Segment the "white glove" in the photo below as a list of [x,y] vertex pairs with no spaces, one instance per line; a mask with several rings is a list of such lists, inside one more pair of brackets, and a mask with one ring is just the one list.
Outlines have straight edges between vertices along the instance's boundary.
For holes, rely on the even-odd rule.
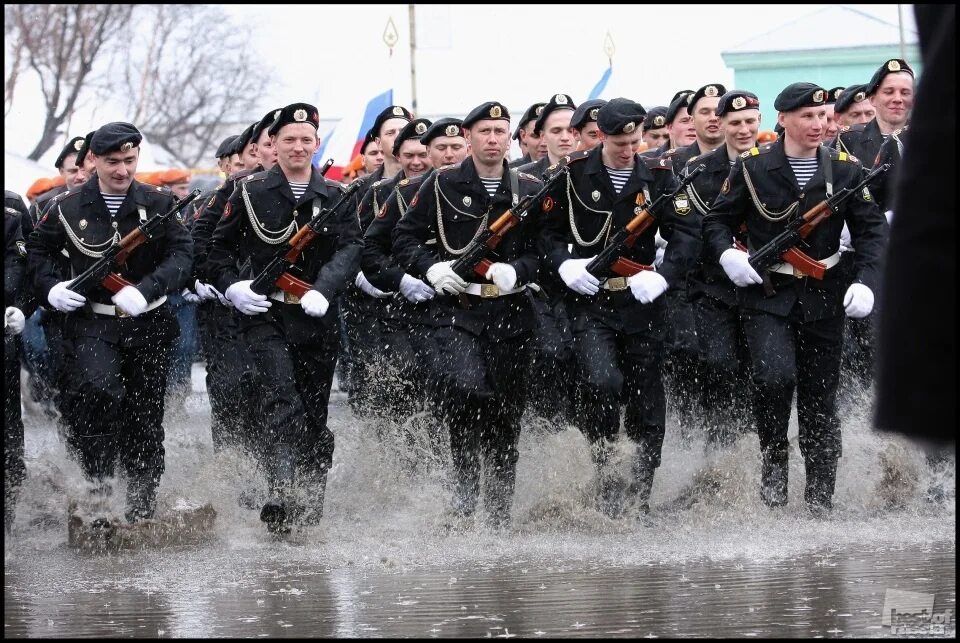
[[500,291],[508,291],[512,290],[516,287],[517,279],[517,275],[515,270],[510,264],[501,262],[491,264],[484,276],[495,284]]
[[363,272],[361,270],[357,275],[355,281],[355,285],[361,289],[365,293],[376,298],[383,298],[389,296],[388,294],[372,285],[366,278]]
[[452,260],[434,264],[427,270],[426,275],[427,279],[436,290],[442,293],[451,295],[461,293],[465,291],[467,287],[467,283],[451,269]]
[[847,289],[843,302],[845,310],[847,316],[853,318],[863,318],[870,314],[874,305],[874,295],[871,289],[864,284],[854,283]]
[[654,271],[644,270],[628,278],[628,284],[635,299],[644,304],[651,303],[668,289],[668,284],[664,277]]
[[437,294],[430,286],[421,280],[408,274],[404,274],[400,283],[399,289],[403,296],[409,301],[413,303],[418,303],[432,299]]
[[131,317],[137,316],[146,311],[148,303],[142,294],[133,286],[125,286],[118,292],[111,297],[112,302],[125,313]]
[[52,287],[47,296],[48,302],[56,309],[61,312],[67,313],[72,312],[84,305],[86,301],[85,297],[67,288],[69,281],[64,281],[58,283]]
[[329,303],[325,297],[318,290],[310,289],[300,298],[300,303],[305,313],[314,317],[323,317],[326,313],[329,307]]
[[892,224],[892,222],[894,215],[894,211],[891,209],[886,211],[885,210],[884,214],[887,220],[888,224]]
[[24,315],[20,309],[12,306],[5,309],[5,335],[16,335],[21,333],[24,329],[25,323],[25,319]]
[[840,236],[840,252],[845,252],[851,250],[851,238],[850,231],[846,223],[844,223]]
[[747,253],[735,248],[731,248],[722,253],[719,262],[730,280],[738,287],[745,287],[754,284],[762,284],[762,278],[749,263]]
[[250,287],[252,280],[245,280],[236,282],[226,289],[225,295],[241,313],[248,315],[254,315],[266,312],[272,305],[266,296],[254,292]]
[[213,300],[216,296],[216,291],[213,287],[198,280],[195,280],[194,287],[195,294],[202,300]]
[[586,266],[591,262],[593,257],[584,259],[570,259],[566,260],[559,266],[558,273],[566,285],[571,289],[578,293],[585,295],[595,295],[599,290],[599,279],[587,271]]
[[200,303],[203,299],[197,294],[195,294],[187,288],[184,288],[181,293],[181,294],[186,302],[194,304]]
[[655,255],[654,266],[658,268],[662,265],[664,259],[666,246],[662,247],[657,247]]

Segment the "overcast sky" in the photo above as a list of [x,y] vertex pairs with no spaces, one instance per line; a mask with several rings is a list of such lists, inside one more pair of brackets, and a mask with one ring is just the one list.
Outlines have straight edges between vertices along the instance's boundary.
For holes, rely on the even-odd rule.
[[[567,7],[523,5],[416,5],[418,114],[430,117],[462,114],[485,100],[500,100],[518,116],[527,105],[561,91],[582,102],[608,65],[603,43],[608,32],[614,44],[613,71],[605,96],[628,96],[648,107],[666,103],[676,90],[716,82],[733,87],[733,71],[724,65],[720,52],[830,5],[765,5],[754,8],[741,5],[589,5]],[[248,103],[250,121],[276,106],[302,101],[317,105],[323,119],[337,119],[351,110],[361,110],[370,97],[392,87],[396,103],[411,104],[408,5],[257,5],[245,6],[223,5],[248,32],[248,44],[274,72],[275,82],[264,96],[237,98]],[[11,111],[5,119],[5,149],[26,155],[38,139],[42,123],[41,102],[37,86],[22,78]],[[111,112],[109,97],[90,97],[69,125],[70,134],[82,134],[107,120],[126,120],[123,114]],[[847,5],[896,25],[898,5]],[[383,40],[383,33],[391,17],[399,38],[391,56]],[[40,160],[51,168],[62,142]],[[911,4],[902,6],[906,26],[914,27]],[[843,25],[823,24],[823,29],[835,32],[842,45]],[[218,56],[230,55],[211,42],[211,65]]]

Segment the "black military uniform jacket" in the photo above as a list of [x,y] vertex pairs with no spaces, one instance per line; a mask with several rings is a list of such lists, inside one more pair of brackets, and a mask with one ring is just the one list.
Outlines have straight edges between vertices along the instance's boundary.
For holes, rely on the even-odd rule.
[[4,277],[4,308],[18,305],[17,298],[19,294],[26,267],[26,250],[20,221],[21,213],[16,209],[5,205],[5,230],[4,234],[5,246]]
[[[759,248],[783,231],[788,221],[804,213],[826,198],[825,159],[830,163],[834,193],[863,179],[859,160],[821,145],[821,161],[815,173],[801,191],[784,152],[783,139],[743,153],[732,170],[703,225],[703,240],[714,260],[718,262],[722,253],[731,247],[733,234],[745,223],[748,248]],[[816,260],[828,258],[838,252],[842,223],[847,222],[857,251],[855,261],[856,280],[877,292],[880,276],[880,262],[886,238],[887,225],[868,191],[861,191],[845,202],[839,215],[831,216],[812,231],[801,250]],[[838,269],[828,269],[823,280],[770,272],[770,277],[777,294],[767,298],[761,285],[737,289],[740,306],[786,317],[799,301],[804,321],[812,321],[841,315],[845,283]],[[748,175],[756,193],[756,202],[747,184]]]
[[[324,179],[317,168],[313,168],[309,184],[301,199],[297,201],[280,166],[276,165],[270,170],[250,175],[239,181],[212,236],[207,262],[207,271],[215,287],[222,292],[241,279],[237,265],[249,258],[252,275],[257,276],[275,255],[286,246],[288,238],[312,219],[314,202],[318,208],[330,207],[341,195],[341,184]],[[317,238],[303,251],[293,270],[294,276],[308,282],[327,299],[332,308],[336,300],[358,271],[362,240],[355,214],[345,206],[322,227]],[[278,307],[284,309],[284,317],[289,317],[287,309],[295,310],[293,317],[299,320],[304,313],[299,305],[288,305],[275,302],[270,312],[250,317],[249,322],[268,321]],[[332,324],[333,315],[327,314],[322,319],[325,324]],[[248,199],[252,212],[247,206]]]
[[68,192],[68,188],[64,185],[51,189],[39,195],[29,207],[29,214],[34,224],[38,221],[50,204],[54,197]]
[[518,168],[524,165],[531,163],[532,161],[529,153],[525,153],[524,155],[517,159],[512,160],[508,164],[508,168]]
[[[100,192],[99,180],[95,175],[79,188],[60,195],[50,205],[27,241],[29,271],[37,298],[42,302],[47,301],[47,294],[56,283],[80,274],[98,260],[96,254],[135,229],[153,215],[169,211],[175,202],[169,192],[133,180],[116,215],[111,215]],[[180,292],[189,274],[192,254],[192,244],[188,231],[177,216],[170,216],[149,241],[131,253],[126,263],[118,267],[115,272],[135,285],[148,303],[172,292]],[[109,339],[117,331],[113,326],[114,317],[94,317],[90,314],[81,316],[78,312],[67,315],[66,336],[92,335]],[[111,305],[112,293],[101,285],[86,293],[87,301]],[[69,254],[69,264],[72,275],[62,275],[58,267],[63,249]]]
[[399,182],[406,178],[403,169],[394,176],[388,179],[380,179],[372,183],[365,191],[361,189],[362,195],[357,210],[361,231],[365,233],[374,219],[378,214]]
[[[620,193],[616,193],[602,160],[602,144],[587,152],[577,152],[568,157],[568,178],[555,186],[542,204],[544,222],[540,238],[541,254],[550,270],[556,272],[564,261],[573,258],[590,258],[599,253],[610,238],[637,215],[644,198],[649,204],[662,193],[672,191],[678,183],[669,160],[635,157],[634,169]],[[640,264],[653,265],[656,255],[656,231],[669,242],[665,259],[658,271],[672,287],[679,284],[696,259],[698,250],[695,217],[687,205],[679,207],[676,200],[665,204],[653,213],[657,220],[621,256]],[[571,305],[571,312],[584,307],[600,310],[619,319],[619,324],[628,333],[644,309],[662,305],[662,298],[649,305],[640,304],[632,295],[629,289],[611,292],[609,298],[602,292],[592,297],[580,295],[567,288],[565,293]],[[602,280],[617,275],[595,275]],[[681,193],[680,203],[687,198]],[[572,253],[567,247],[572,240]]]
[[678,174],[682,171],[688,161],[692,158],[703,154],[697,140],[690,144],[690,145],[665,152],[660,158],[668,158],[673,164],[674,173]]
[[529,162],[518,167],[517,170],[541,179],[544,177],[551,165],[548,155],[545,154],[542,158],[534,162]]
[[[533,194],[542,186],[536,177],[505,167],[500,185],[493,197],[489,196],[478,175],[472,156],[459,164],[441,169],[426,178],[393,232],[393,252],[397,264],[410,274],[426,281],[426,272],[435,263],[457,259],[459,255],[451,251],[465,249],[481,228],[488,227],[513,204],[513,199]],[[518,295],[488,299],[475,298],[473,311],[462,311],[457,304],[458,298],[439,294],[435,300],[439,311],[434,321],[439,324],[455,324],[476,333],[488,327],[503,336],[513,336],[529,329],[531,321],[528,298]],[[506,234],[496,250],[486,256],[492,262],[508,262],[516,270],[518,287],[535,280],[539,265],[536,246],[536,231],[539,224],[539,210],[535,207],[523,222]],[[469,283],[490,283],[479,275],[466,278]],[[517,172],[517,194],[511,187],[510,172]],[[427,244],[435,237],[437,244]]]
[[845,152],[856,157],[865,167],[869,168],[876,157],[884,140],[879,128],[876,118],[862,126],[855,126],[848,128],[842,128],[838,134],[835,147],[839,151]]
[[[687,161],[682,174],[684,176],[701,164],[705,165],[705,169],[686,187],[686,193],[689,199],[688,206],[692,208],[699,222],[697,226],[698,238],[701,231],[703,219],[709,211],[731,170],[726,144],[701,156],[696,156]],[[699,259],[688,275],[688,291],[691,301],[703,294],[723,302],[729,306],[735,306],[737,298],[735,287],[707,249],[702,247]]]
[[434,173],[434,169],[415,178],[405,178],[397,181],[396,187],[384,203],[365,232],[361,265],[365,276],[374,286],[386,292],[398,291],[405,270],[397,264],[392,254],[392,232],[398,221],[403,217],[415,195],[426,178]]
[[[871,183],[870,190],[882,213],[892,209],[895,196],[894,188],[896,184],[896,178],[903,151],[903,147],[908,136],[909,127],[904,127],[894,132],[883,142],[877,155],[873,161],[873,168],[878,167],[883,164],[890,164],[889,170]],[[871,159],[866,159],[864,163],[869,163]]]

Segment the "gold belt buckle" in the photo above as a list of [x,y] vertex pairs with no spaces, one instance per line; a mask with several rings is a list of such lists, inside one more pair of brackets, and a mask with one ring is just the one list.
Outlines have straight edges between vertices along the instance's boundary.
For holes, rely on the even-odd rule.
[[481,284],[481,292],[480,294],[482,298],[495,298],[499,297],[500,293],[499,288],[494,284]]
[[283,295],[284,303],[289,304],[299,304],[301,300],[298,296],[292,294],[286,291],[282,291]]
[[627,289],[627,278],[622,276],[617,277],[609,278],[606,282],[607,289],[611,291],[621,291]]
[[798,279],[800,279],[806,277],[807,275],[794,266],[791,266],[793,270],[793,276]]
[[115,312],[115,316],[119,318],[124,318],[129,316],[127,313],[122,310],[119,306],[115,306],[114,308]]

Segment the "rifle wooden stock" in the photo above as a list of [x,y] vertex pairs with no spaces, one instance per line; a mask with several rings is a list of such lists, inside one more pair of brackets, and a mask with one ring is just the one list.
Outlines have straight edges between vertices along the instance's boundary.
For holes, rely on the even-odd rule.
[[[781,255],[782,260],[792,265],[797,270],[807,276],[820,280],[824,278],[827,269],[826,265],[819,261],[814,259],[796,247],[792,247]],[[735,241],[734,244],[736,248],[749,254],[748,248],[739,241]]]
[[654,268],[648,265],[638,263],[621,256],[610,266],[610,271],[620,276],[629,277],[645,270],[653,270]]

